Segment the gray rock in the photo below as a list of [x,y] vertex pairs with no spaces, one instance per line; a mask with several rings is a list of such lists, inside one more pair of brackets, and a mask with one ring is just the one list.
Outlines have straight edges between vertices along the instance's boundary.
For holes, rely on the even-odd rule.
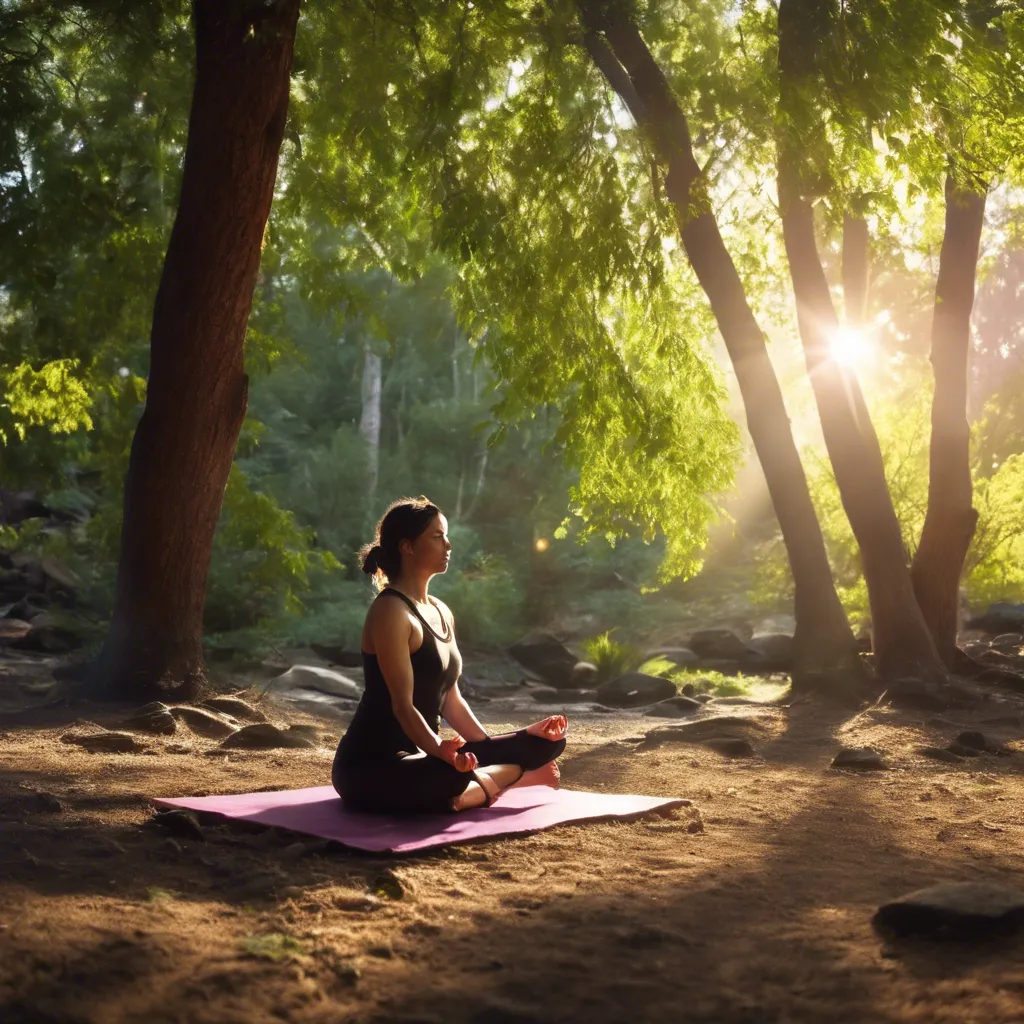
[[1012,651],[1024,645],[1024,635],[1018,632],[1006,633],[995,636],[991,641],[991,647],[1004,651]]
[[0,645],[9,644],[22,639],[31,631],[32,627],[31,623],[22,619],[12,618],[2,618],[0,621]]
[[938,885],[910,893],[880,907],[874,916],[873,923],[878,929],[901,936],[909,935],[969,939],[977,939],[1009,935],[1019,931],[1024,925],[1024,892],[990,882],[959,882]]
[[744,758],[756,756],[756,752],[753,746],[745,739],[737,737],[718,737],[705,740],[703,745],[725,756],[737,758]]
[[730,739],[741,738],[743,733],[761,735],[767,727],[752,717],[723,716],[702,719],[675,726],[665,727],[651,730],[643,737],[636,750],[641,751],[653,749],[670,742],[699,743],[712,739]]
[[992,635],[997,635],[1012,631],[1017,632],[1024,630],[1024,604],[1019,604],[1004,602],[996,602],[989,606],[983,614],[970,619],[966,624],[967,628],[980,630]]
[[664,647],[650,650],[644,654],[645,660],[660,658],[667,660],[679,667],[686,668],[692,668],[698,666],[700,662],[700,658],[694,651],[687,647]]
[[244,727],[226,738],[220,746],[221,749],[271,749],[288,748],[297,749],[302,748],[309,749],[314,747],[313,742],[290,730],[282,730],[269,723],[259,723]]
[[214,697],[202,702],[200,707],[233,717],[239,720],[253,722],[266,722],[266,716],[261,710],[236,697]]
[[597,693],[599,702],[607,706],[621,708],[631,708],[651,705],[676,695],[676,685],[668,680],[638,672],[630,672],[598,688]]
[[644,712],[644,716],[668,718],[678,718],[691,716],[701,709],[703,705],[700,701],[681,694],[677,694],[652,706]]
[[877,770],[884,770],[887,766],[881,755],[871,748],[842,748],[831,762],[831,767],[866,771]]
[[329,644],[311,643],[310,647],[318,655],[331,664],[335,664],[345,668],[361,668],[363,663],[361,650],[349,650],[344,644]]
[[281,692],[305,689],[357,701],[362,696],[362,685],[342,673],[319,666],[307,665],[295,665],[269,683],[265,689],[270,692]]
[[598,701],[597,691],[590,689],[567,689],[543,688],[530,691],[532,698],[539,703],[564,704],[577,704]]
[[569,688],[572,681],[572,671],[578,660],[557,638],[545,633],[532,633],[510,646],[509,654],[523,666],[551,685],[560,688]]
[[158,702],[153,702],[117,724],[116,728],[158,735],[172,735],[176,732],[177,724],[168,707]]
[[61,742],[80,746],[88,751],[96,753],[132,753],[144,751],[146,747],[138,742],[132,735],[120,732],[104,731],[104,732],[82,735],[64,734],[61,738]]
[[763,661],[768,671],[789,671],[792,667],[794,637],[783,633],[753,635],[747,646],[758,654]]
[[584,690],[595,687],[598,683],[599,670],[596,665],[583,661],[579,661],[573,667],[570,674],[570,689]]
[[752,651],[736,633],[729,629],[717,628],[700,630],[691,635],[687,646],[703,660],[729,660],[740,661],[750,656]]
[[963,731],[954,739],[954,744],[970,748],[976,751],[988,753],[999,753],[1002,749],[1001,745],[991,740],[979,731]]
[[223,715],[212,711],[190,706],[176,706],[169,711],[175,720],[184,724],[193,732],[206,738],[219,739],[229,736],[236,731],[237,724]]

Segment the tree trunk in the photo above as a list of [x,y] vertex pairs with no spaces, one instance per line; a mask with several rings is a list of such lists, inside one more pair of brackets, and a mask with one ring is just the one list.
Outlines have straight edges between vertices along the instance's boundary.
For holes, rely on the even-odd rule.
[[586,43],[598,67],[655,141],[661,157],[668,162],[667,193],[676,208],[680,234],[688,259],[708,297],[735,370],[746,411],[748,430],[761,463],[786,547],[794,579],[796,621],[794,686],[837,690],[858,688],[862,672],[852,633],[835,590],[822,535],[793,437],[780,386],[771,364],[764,337],[747,302],[740,277],[726,249],[706,196],[704,179],[692,151],[688,125],[675,97],[635,25],[621,16],[591,17],[583,4],[583,17],[589,28]]
[[828,338],[840,327],[815,241],[813,206],[802,194],[814,185],[809,164],[816,145],[825,145],[824,138],[816,138],[802,105],[814,84],[816,35],[829,0],[782,0],[779,10],[779,63],[785,131],[779,132],[778,189],[785,246],[796,300],[798,325],[825,441],[844,507],[859,546],[870,600],[875,667],[882,677],[941,676],[944,671],[914,594],[906,551],[886,480],[881,450],[856,377],[832,359]]
[[291,59],[300,0],[194,0],[192,9],[196,38],[196,73],[180,199],[154,308],[147,403],[133,440],[127,477],[114,614],[100,665],[103,689],[138,696],[154,693],[172,697],[193,695],[205,682],[202,648],[203,611],[211,547],[239,431],[246,411],[248,381],[243,371],[243,341],[259,266],[261,245],[271,204],[288,103]]
[[364,355],[364,364],[361,388],[361,415],[359,431],[366,445],[367,455],[367,490],[368,494],[367,507],[371,515],[375,504],[378,483],[381,419],[382,369],[382,359],[367,346]]
[[845,212],[843,224],[842,249],[842,276],[845,323],[852,328],[862,327],[867,318],[867,301],[869,270],[869,233],[867,221],[863,218]]
[[951,669],[956,665],[960,577],[979,514],[972,506],[972,482],[970,464],[970,432],[967,417],[968,373],[971,340],[970,321],[986,195],[957,187],[951,175],[945,186],[946,216],[933,314],[931,359],[935,383],[932,407],[928,506],[920,541],[911,570],[916,597],[942,660]]

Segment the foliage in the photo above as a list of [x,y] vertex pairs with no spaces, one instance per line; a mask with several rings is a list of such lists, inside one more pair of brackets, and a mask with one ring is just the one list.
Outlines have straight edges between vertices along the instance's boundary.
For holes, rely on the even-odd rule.
[[583,647],[588,660],[598,668],[598,681],[602,683],[612,680],[637,667],[641,659],[640,652],[631,645],[613,639],[611,631],[607,631],[583,643]]

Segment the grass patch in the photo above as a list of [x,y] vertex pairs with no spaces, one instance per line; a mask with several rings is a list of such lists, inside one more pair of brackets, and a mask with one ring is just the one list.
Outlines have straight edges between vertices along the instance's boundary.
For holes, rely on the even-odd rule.
[[146,890],[146,901],[150,903],[158,903],[175,899],[180,895],[173,890],[169,890],[157,887],[148,887]]
[[787,690],[789,683],[771,680],[759,675],[745,675],[729,676],[717,671],[681,667],[663,657],[656,657],[645,662],[639,667],[640,672],[669,679],[681,690],[684,685],[691,684],[695,693],[705,693],[714,696],[741,696],[759,700],[775,699]]
[[253,957],[279,962],[297,957],[305,953],[305,947],[300,941],[288,935],[280,933],[270,933],[268,934],[247,936],[240,940],[239,944],[243,952]]

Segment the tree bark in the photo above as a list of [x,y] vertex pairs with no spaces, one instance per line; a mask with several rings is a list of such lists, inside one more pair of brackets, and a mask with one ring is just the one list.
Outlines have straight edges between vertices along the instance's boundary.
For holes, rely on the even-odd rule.
[[848,213],[844,213],[842,244],[842,276],[845,323],[854,328],[860,327],[866,322],[870,251],[868,226],[865,219]]
[[930,462],[928,506],[920,541],[912,566],[912,579],[917,599],[941,658],[950,670],[958,663],[959,585],[964,563],[979,516],[974,508],[970,462],[970,432],[967,418],[968,374],[971,343],[970,318],[974,300],[976,274],[986,195],[958,187],[950,175],[945,186],[946,215],[934,305],[931,358],[935,383],[931,419]]
[[798,326],[826,445],[846,513],[859,546],[871,610],[875,670],[886,679],[908,676],[939,677],[945,673],[915,596],[905,547],[885,477],[881,450],[856,377],[833,359],[828,341],[839,325],[815,239],[813,207],[804,194],[816,185],[808,163],[814,146],[825,142],[806,130],[808,119],[803,105],[814,84],[816,47],[830,0],[781,0],[779,11],[779,61],[783,116],[787,130],[779,131],[778,188],[784,240],[797,307]]
[[359,431],[366,445],[367,455],[367,489],[368,493],[367,508],[372,510],[375,505],[378,482],[381,420],[382,372],[382,358],[367,345],[364,352],[364,365],[361,386],[361,414]]
[[744,402],[749,432],[761,463],[784,540],[794,578],[796,619],[794,687],[814,687],[835,692],[859,688],[863,675],[854,639],[834,586],[824,542],[792,433],[782,394],[768,354],[766,342],[747,301],[739,275],[727,251],[707,198],[705,182],[692,150],[688,124],[669,85],[634,24],[620,15],[595,16],[584,3],[581,8],[588,30],[586,44],[601,71],[652,138],[661,158],[669,164],[665,190],[676,209],[681,239],[691,265],[709,299],[733,366]]
[[300,0],[193,0],[192,12],[196,38],[196,72],[180,199],[154,307],[147,403],[133,440],[127,477],[114,614],[100,664],[99,683],[107,693],[180,697],[194,695],[205,682],[202,642],[203,609],[212,542],[247,401],[247,379],[243,369],[243,343],[271,203],[288,105],[291,61]]

